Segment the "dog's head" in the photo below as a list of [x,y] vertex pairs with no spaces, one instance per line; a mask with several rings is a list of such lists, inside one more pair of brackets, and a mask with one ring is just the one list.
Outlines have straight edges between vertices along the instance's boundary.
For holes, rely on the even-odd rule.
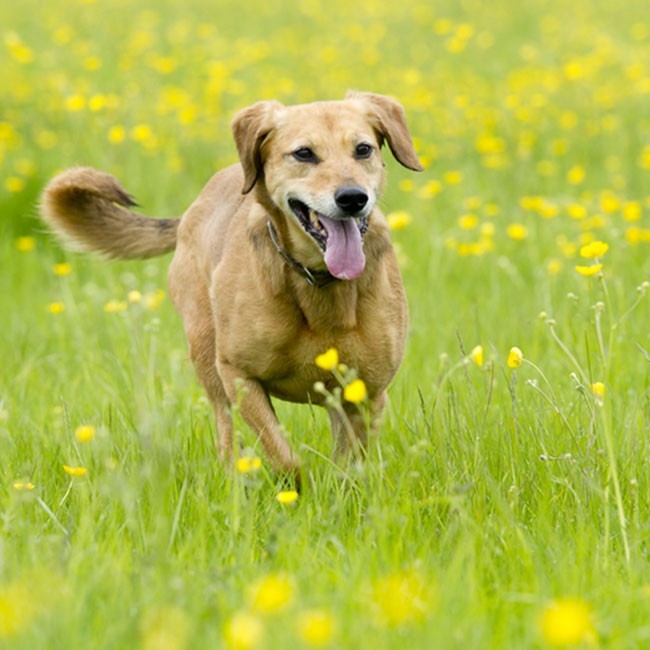
[[407,168],[418,171],[422,170],[410,136],[402,106],[390,97],[368,93],[349,92],[344,100],[287,107],[275,101],[260,102],[239,112],[233,120],[232,127],[244,174],[244,193],[250,192],[257,183],[263,183],[270,198],[285,217],[293,247],[309,265],[325,264],[332,275],[341,279],[354,279],[364,270],[363,237],[383,184],[384,168],[380,149],[386,142],[397,160]]

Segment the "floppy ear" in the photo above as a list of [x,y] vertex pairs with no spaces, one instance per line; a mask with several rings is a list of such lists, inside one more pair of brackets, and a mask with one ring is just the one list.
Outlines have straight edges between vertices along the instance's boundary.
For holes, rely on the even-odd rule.
[[283,108],[281,103],[274,101],[263,101],[243,109],[236,114],[231,123],[231,127],[241,163],[244,173],[244,184],[242,194],[250,193],[263,171],[263,163],[261,155],[261,148],[263,143],[273,129],[274,125],[274,116],[278,109]]
[[405,167],[415,171],[423,171],[423,167],[418,159],[408,128],[404,110],[400,103],[390,97],[378,94],[353,91],[347,91],[345,99],[362,102],[367,108],[371,122],[380,135],[387,143],[396,160]]

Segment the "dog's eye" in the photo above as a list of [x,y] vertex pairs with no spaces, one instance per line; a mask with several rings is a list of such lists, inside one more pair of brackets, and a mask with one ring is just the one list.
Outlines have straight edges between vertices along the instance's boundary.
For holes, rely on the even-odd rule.
[[310,148],[306,147],[301,147],[293,152],[293,157],[300,162],[313,163],[317,161],[316,155]]
[[372,146],[366,143],[362,143],[356,146],[355,153],[355,158],[360,159],[365,159],[369,158],[373,150]]

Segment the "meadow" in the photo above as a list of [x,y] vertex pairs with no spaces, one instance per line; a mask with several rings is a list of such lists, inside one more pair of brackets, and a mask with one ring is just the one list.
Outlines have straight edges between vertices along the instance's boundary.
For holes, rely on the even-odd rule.
[[[289,648],[650,648],[650,384],[650,20],[643,0],[403,2],[176,0],[25,0],[0,5],[0,648],[184,650],[210,648],[241,650]],[[89,164],[119,177],[148,215],[180,216],[213,172],[237,159],[228,124],[235,111],[262,98],[292,103],[341,98],[349,87],[393,95],[404,104],[425,172],[404,171],[385,153],[390,178],[382,206],[390,221],[409,300],[411,321],[406,357],[392,388],[382,434],[371,440],[366,461],[339,468],[333,461],[327,420],[319,410],[277,403],[280,418],[305,462],[305,486],[298,496],[270,468],[250,431],[240,424],[241,461],[230,471],[216,461],[211,411],[191,368],[180,321],[166,294],[168,257],[139,263],[107,262],[66,252],[47,233],[37,217],[38,194],[51,175],[73,164]]]

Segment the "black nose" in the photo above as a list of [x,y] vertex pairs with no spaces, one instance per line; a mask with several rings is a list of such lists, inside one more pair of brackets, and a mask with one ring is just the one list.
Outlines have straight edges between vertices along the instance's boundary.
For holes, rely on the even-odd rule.
[[338,207],[347,215],[354,215],[360,212],[366,205],[369,199],[368,194],[360,187],[356,186],[340,187],[335,193],[335,201]]

